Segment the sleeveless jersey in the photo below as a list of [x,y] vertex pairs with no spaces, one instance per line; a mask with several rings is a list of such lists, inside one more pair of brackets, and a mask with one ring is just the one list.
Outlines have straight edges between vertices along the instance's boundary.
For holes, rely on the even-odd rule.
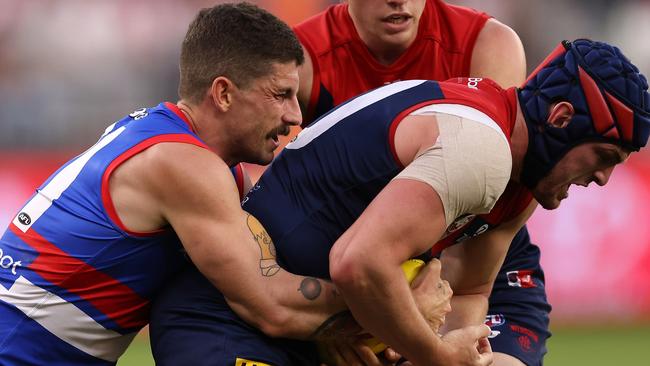
[[[402,119],[410,113],[425,106],[435,104],[453,114],[468,109],[493,121],[510,138],[516,115],[515,89],[504,91],[491,81],[475,82],[457,78],[456,82],[439,83],[431,81],[413,80],[397,82],[374,90],[344,103],[303,130],[276,158],[244,200],[243,208],[261,221],[275,244],[278,261],[282,267],[293,273],[329,279],[328,260],[330,248],[343,232],[348,229],[379,192],[403,169],[395,153],[393,141],[396,128]],[[493,227],[520,213],[531,199],[525,187],[513,183],[489,214],[479,216]],[[441,242],[433,246],[436,252],[456,241],[462,240],[462,232],[469,237],[475,234],[473,220],[462,223]]]
[[182,142],[208,148],[192,131],[181,112],[171,102],[149,109],[141,109],[108,127],[95,145],[63,166],[42,185],[20,211],[0,240],[0,363],[4,365],[113,365],[139,330],[148,323],[150,301],[171,275],[177,272],[185,261],[181,245],[172,229],[146,233],[135,233],[126,229],[116,214],[108,189],[108,180],[112,172],[123,162],[152,145],[162,142]]
[[305,122],[313,120],[342,102],[365,91],[399,80],[416,79],[445,80],[452,77],[469,76],[472,52],[477,36],[490,16],[469,8],[447,4],[439,0],[427,0],[420,22],[416,39],[398,60],[387,66],[381,64],[375,59],[359,36],[349,15],[347,4],[337,4],[297,25],[294,29],[301,42],[309,53],[313,66],[312,88]]

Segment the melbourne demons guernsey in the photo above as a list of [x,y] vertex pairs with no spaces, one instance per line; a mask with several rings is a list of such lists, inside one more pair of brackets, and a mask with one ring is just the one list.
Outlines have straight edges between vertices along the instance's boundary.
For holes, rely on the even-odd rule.
[[366,91],[399,80],[415,79],[446,80],[452,77],[462,77],[469,76],[471,58],[476,38],[490,16],[469,8],[451,5],[439,0],[427,0],[419,25],[416,39],[398,60],[388,66],[380,64],[372,55],[358,34],[348,12],[348,4],[335,5],[296,26],[294,30],[310,56],[313,66],[313,77],[306,121],[313,120],[346,100]]
[[[431,81],[413,80],[397,82],[369,92],[342,104],[303,130],[276,158],[244,200],[243,208],[259,219],[269,233],[275,245],[278,261],[282,267],[294,273],[329,279],[329,251],[336,240],[359,216],[372,200],[403,168],[396,156],[393,141],[396,128],[404,117],[423,108],[473,119],[489,120],[510,138],[516,115],[515,88],[505,91],[486,79],[481,82],[459,79],[455,82],[438,83]],[[489,214],[458,220],[450,226],[448,235],[432,249],[437,252],[446,246],[486,231],[483,225],[494,227],[523,211],[532,197],[523,186],[512,183]],[[474,225],[477,220],[481,222],[478,228]]]
[[0,240],[0,365],[113,365],[139,330],[148,323],[149,302],[170,276],[179,270],[184,261],[182,247],[172,229],[146,233],[134,233],[125,228],[116,214],[108,189],[108,181],[111,174],[121,163],[152,145],[162,142],[180,142],[206,147],[192,131],[181,112],[172,103],[165,103],[153,108],[139,110],[108,127],[95,145],[63,166],[42,185],[20,211]]

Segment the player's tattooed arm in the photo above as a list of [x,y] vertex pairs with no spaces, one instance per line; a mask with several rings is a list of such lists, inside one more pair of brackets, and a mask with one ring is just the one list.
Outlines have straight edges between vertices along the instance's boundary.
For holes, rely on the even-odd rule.
[[[266,277],[271,277],[277,274],[281,268],[276,261],[276,253],[274,244],[270,236],[259,221],[253,215],[247,214],[247,225],[253,237],[260,249],[260,256],[259,265],[262,275]],[[310,339],[319,340],[334,340],[352,336],[358,333],[361,329],[354,319],[349,311],[343,311],[333,315],[323,322],[318,328],[310,337]],[[339,298],[339,294],[328,281],[312,277],[305,277],[301,281],[297,291],[301,293],[304,298],[310,301],[315,301],[325,296],[332,298]]]
[[276,263],[276,253],[274,244],[271,238],[260,222],[252,215],[248,214],[247,217],[247,225],[260,249],[260,259],[259,264],[262,275],[269,277],[275,275],[280,270],[280,266]]
[[311,277],[307,277],[302,280],[298,291],[301,292],[304,297],[309,300],[314,300],[320,296],[322,289],[321,283],[318,279]]

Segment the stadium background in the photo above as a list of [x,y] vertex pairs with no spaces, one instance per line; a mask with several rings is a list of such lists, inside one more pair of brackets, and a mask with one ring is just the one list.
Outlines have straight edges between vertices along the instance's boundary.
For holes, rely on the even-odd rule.
[[[92,144],[107,125],[140,106],[152,106],[164,100],[176,101],[178,47],[189,22],[199,8],[214,5],[214,0],[0,0],[0,91],[0,225],[3,229],[37,185],[63,162]],[[650,166],[650,151],[633,156],[627,164],[617,169],[608,185],[603,188],[572,188],[571,199],[552,213],[538,209],[529,225],[533,240],[542,247],[542,260],[547,276],[549,298],[553,306],[552,327],[556,335],[551,341],[547,365],[648,365],[650,358]],[[451,2],[484,10],[518,31],[525,47],[530,71],[560,40],[584,37],[616,43],[647,76],[650,72],[650,0],[613,1],[605,0],[455,0]],[[323,9],[334,1],[316,0],[252,0],[293,24]],[[152,365],[145,336],[137,338],[120,365]],[[260,167],[250,166],[254,175],[262,172]]]

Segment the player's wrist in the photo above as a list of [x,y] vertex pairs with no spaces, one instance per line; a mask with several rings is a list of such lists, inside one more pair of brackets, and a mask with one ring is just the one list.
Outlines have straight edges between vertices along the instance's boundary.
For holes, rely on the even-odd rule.
[[431,365],[441,366],[444,365],[451,365],[450,360],[456,360],[458,350],[454,346],[453,344],[444,341],[440,335],[436,334],[435,339],[436,346],[434,347],[434,351],[432,357],[432,361]]

